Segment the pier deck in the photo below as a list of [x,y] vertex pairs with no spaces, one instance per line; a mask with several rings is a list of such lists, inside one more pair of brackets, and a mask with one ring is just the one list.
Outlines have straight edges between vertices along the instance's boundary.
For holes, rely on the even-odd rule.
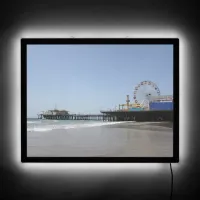
[[102,114],[76,114],[58,115],[42,114],[38,114],[38,119],[60,120],[90,120],[109,121],[173,121],[173,110],[149,110],[147,111],[101,111]]
[[144,110],[142,111],[101,111],[101,113],[102,113],[109,116],[111,119],[115,119],[110,121],[173,121],[173,110]]
[[52,115],[38,114],[38,119],[42,119],[57,120],[101,120],[102,122],[103,118],[103,114],[93,115],[88,115],[90,114],[84,115],[86,114],[82,115],[84,114],[81,115],[77,114],[59,115]]

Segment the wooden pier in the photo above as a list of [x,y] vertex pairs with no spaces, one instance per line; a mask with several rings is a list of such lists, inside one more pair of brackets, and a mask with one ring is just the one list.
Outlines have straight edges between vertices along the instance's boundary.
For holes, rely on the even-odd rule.
[[144,110],[140,111],[102,111],[100,112],[108,116],[111,121],[135,121],[142,122],[149,121],[153,122],[160,121],[173,121],[173,118],[174,114],[173,110]]
[[171,110],[158,110],[154,111],[150,110],[152,111],[101,111],[102,114],[76,114],[59,115],[43,114],[38,114],[38,119],[58,120],[89,120],[108,121],[153,121],[151,122],[160,121],[173,121],[173,111]]
[[95,114],[86,115],[76,114],[60,115],[52,115],[38,114],[38,119],[56,120],[90,120],[107,121],[111,121],[111,117],[108,116],[104,114],[100,114],[94,115]]

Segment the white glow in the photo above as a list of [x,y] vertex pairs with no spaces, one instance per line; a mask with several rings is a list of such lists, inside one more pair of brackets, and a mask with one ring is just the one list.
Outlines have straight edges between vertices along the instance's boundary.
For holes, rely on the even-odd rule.
[[10,59],[10,66],[14,66],[9,72],[12,77],[12,90],[14,93],[13,104],[14,108],[9,111],[12,112],[12,121],[13,125],[10,127],[11,131],[10,140],[12,140],[12,156],[17,168],[20,170],[30,171],[34,170],[38,171],[47,172],[59,171],[59,173],[63,173],[67,171],[67,173],[75,172],[78,170],[90,172],[91,170],[100,172],[105,170],[108,172],[116,171],[135,170],[142,172],[142,173],[160,170],[164,167],[164,164],[139,164],[141,163],[133,164],[79,164],[49,163],[45,164],[41,163],[21,163],[21,127],[20,123],[21,113],[21,98],[20,94],[21,90],[20,85],[21,76],[20,75],[21,71],[20,50],[20,38],[61,38],[72,37],[79,38],[77,37],[86,38],[94,37],[96,38],[100,37],[115,38],[124,38],[128,36],[130,38],[173,38],[175,37],[180,39],[180,141],[180,163],[172,165],[179,168],[182,162],[185,162],[189,148],[187,143],[188,139],[187,135],[188,133],[188,125],[185,112],[187,114],[186,105],[187,97],[189,96],[187,88],[187,76],[188,72],[187,70],[189,52],[186,50],[187,44],[186,39],[182,32],[168,29],[166,30],[162,28],[158,30],[155,26],[151,29],[140,28],[136,30],[136,27],[134,30],[130,28],[125,30],[115,28],[104,30],[88,28],[84,30],[76,29],[72,27],[70,30],[64,28],[60,28],[56,31],[54,27],[50,28],[33,28],[27,28],[17,33],[11,43],[10,47],[12,54],[12,59]]

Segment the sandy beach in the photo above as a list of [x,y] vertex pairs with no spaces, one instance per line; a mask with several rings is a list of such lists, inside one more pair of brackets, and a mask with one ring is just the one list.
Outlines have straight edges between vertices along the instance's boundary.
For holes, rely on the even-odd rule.
[[140,123],[138,122],[126,122],[126,123],[96,127],[69,129],[64,129],[41,132],[27,132],[27,153],[28,157],[86,157],[90,156],[95,157],[173,157],[173,124],[166,122],[151,123],[145,122]]

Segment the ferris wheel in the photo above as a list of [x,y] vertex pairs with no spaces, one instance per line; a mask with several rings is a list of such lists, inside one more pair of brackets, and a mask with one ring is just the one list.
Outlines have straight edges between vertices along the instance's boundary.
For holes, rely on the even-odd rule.
[[141,82],[135,87],[134,94],[133,98],[135,103],[138,104],[142,104],[142,102],[147,101],[151,101],[151,98],[157,96],[161,95],[160,94],[160,91],[156,84],[150,81],[143,81]]

